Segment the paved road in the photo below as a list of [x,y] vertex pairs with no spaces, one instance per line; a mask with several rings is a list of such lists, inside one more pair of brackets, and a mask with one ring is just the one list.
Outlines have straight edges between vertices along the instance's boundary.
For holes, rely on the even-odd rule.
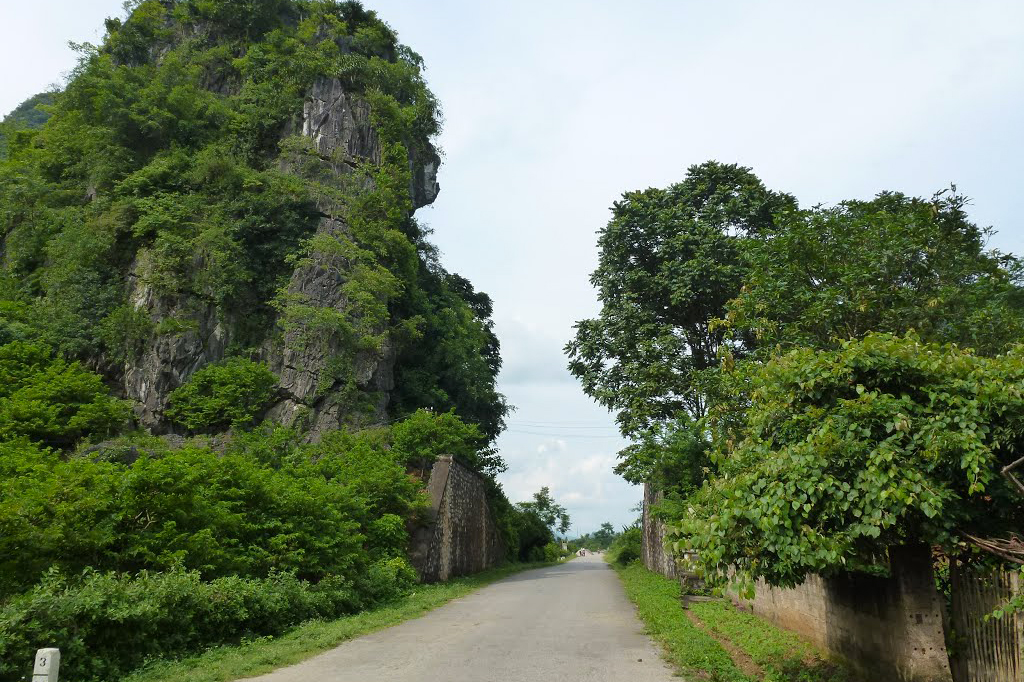
[[659,657],[654,644],[646,637],[615,573],[598,557],[587,556],[555,567],[526,571],[486,587],[413,620],[350,641],[306,661],[250,680],[264,682],[659,682],[678,681]]

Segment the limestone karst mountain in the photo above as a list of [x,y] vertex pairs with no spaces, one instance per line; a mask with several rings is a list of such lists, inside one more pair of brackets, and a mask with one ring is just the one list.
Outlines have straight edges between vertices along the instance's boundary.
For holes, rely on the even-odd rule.
[[190,0],[138,1],[127,21],[110,20],[101,46],[84,46],[82,60],[43,128],[11,138],[8,169],[0,183],[5,314],[1,336],[17,337],[19,323],[42,329],[51,345],[99,370],[122,396],[131,400],[140,425],[159,433],[180,428],[166,414],[172,394],[202,368],[236,357],[266,364],[278,380],[260,415],[307,429],[313,439],[331,427],[380,423],[422,407],[455,411],[492,438],[500,429],[507,405],[493,387],[500,360],[490,321],[490,301],[462,278],[444,271],[413,212],[435,200],[440,157],[432,142],[439,128],[438,106],[422,79],[422,63],[376,15],[354,2],[261,0],[239,3]]

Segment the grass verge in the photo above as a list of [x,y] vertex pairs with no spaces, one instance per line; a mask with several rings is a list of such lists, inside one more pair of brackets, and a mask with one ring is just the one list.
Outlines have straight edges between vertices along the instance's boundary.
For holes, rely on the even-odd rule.
[[843,666],[826,658],[816,648],[793,633],[780,629],[759,617],[742,611],[725,602],[694,603],[689,608],[716,634],[727,639],[753,659],[765,672],[765,680],[790,682],[852,682],[853,678],[851,672]]
[[174,661],[156,660],[126,678],[122,682],[179,682],[186,679],[190,682],[226,682],[265,673],[298,662],[336,646],[349,639],[394,625],[422,614],[498,580],[524,570],[552,565],[547,563],[509,565],[441,583],[417,586],[413,593],[393,603],[331,621],[313,621],[300,625],[281,636],[262,638],[233,646],[218,646],[198,655]]
[[[706,627],[700,627],[687,617],[681,602],[681,588],[678,582],[647,570],[637,562],[623,568],[613,564],[623,582],[627,595],[637,606],[638,614],[652,637],[664,647],[666,658],[681,673],[695,678],[726,682],[855,682],[849,670],[827,659],[811,645],[792,633],[780,629],[758,617],[738,610],[727,602],[707,602],[691,604],[690,610]],[[717,639],[722,640],[747,656],[764,671],[763,677],[745,674],[736,664],[730,654]]]
[[680,600],[681,590],[679,583],[649,571],[637,562],[623,568],[613,564],[623,582],[627,596],[637,607],[638,614],[645,625],[649,634],[664,647],[666,658],[680,673],[704,677],[723,682],[748,682],[752,679],[744,675],[734,663],[726,650],[709,634],[692,623],[683,613]]

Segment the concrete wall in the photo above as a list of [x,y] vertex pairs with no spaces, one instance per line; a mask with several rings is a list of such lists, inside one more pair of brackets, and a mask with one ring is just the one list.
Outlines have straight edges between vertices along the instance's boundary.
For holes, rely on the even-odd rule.
[[476,475],[456,462],[449,456],[439,457],[433,465],[426,489],[431,500],[431,521],[427,526],[413,529],[410,555],[410,559],[422,582],[434,582],[446,580],[451,577],[470,574],[498,565],[505,560],[505,549],[496,528],[487,502],[484,482]]
[[944,638],[943,607],[934,584],[929,547],[924,546],[896,547],[890,550],[891,577],[879,577],[860,574],[849,574],[825,578],[811,575],[801,586],[791,589],[772,588],[762,583],[758,584],[754,600],[741,602],[742,606],[780,626],[803,635],[821,647],[847,660],[868,676],[903,682],[950,682],[951,676]]
[[678,572],[674,558],[667,552],[664,546],[665,531],[663,523],[651,515],[651,507],[661,501],[663,496],[661,492],[654,489],[649,483],[644,483],[644,498],[642,524],[642,563],[650,570],[672,578],[680,577]]
[[[850,662],[868,678],[891,682],[952,682],[944,638],[943,607],[934,584],[929,548],[922,546],[890,549],[891,578],[854,574],[825,578],[813,575],[794,589],[773,588],[761,582],[752,601],[735,600],[738,606],[759,615],[784,628],[801,634],[822,648]],[[650,507],[662,497],[645,484],[643,524],[643,563],[649,569],[673,578],[682,577],[673,557],[664,549],[664,525],[650,515]]]

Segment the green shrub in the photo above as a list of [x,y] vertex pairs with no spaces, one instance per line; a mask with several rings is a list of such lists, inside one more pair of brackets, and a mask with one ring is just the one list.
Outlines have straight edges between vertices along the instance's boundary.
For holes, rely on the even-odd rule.
[[481,433],[477,426],[465,423],[452,411],[438,414],[421,408],[392,428],[393,447],[402,457],[407,465],[427,471],[439,455],[450,455],[474,471],[481,472],[481,452],[486,452],[485,448],[487,440]]
[[[364,608],[375,601],[357,593],[350,582],[336,577],[313,585],[287,573],[274,573],[265,578],[224,577],[205,583],[198,572],[178,569],[162,573],[141,573],[135,576],[87,571],[71,580],[52,570],[34,589],[0,607],[0,681],[23,680],[36,648],[53,645],[62,651],[61,676],[80,682],[100,682],[119,678],[149,658],[177,655],[244,638],[279,634],[297,623],[314,618],[332,618]],[[385,594],[394,595],[404,585],[392,582]]]
[[[340,575],[355,583],[374,563],[404,557],[408,538],[404,520],[417,517],[425,502],[420,487],[386,449],[356,448],[342,438],[330,438],[320,445],[291,449],[277,465],[266,464],[248,451],[264,452],[277,433],[256,432],[222,455],[195,446],[160,452],[141,449],[136,460],[128,465],[84,455],[65,460],[27,441],[0,443],[0,600],[29,588],[53,565],[71,576],[87,568],[106,571],[168,570],[177,566],[200,572],[205,579],[236,575],[264,578],[274,571],[293,571],[299,578],[314,581]],[[365,588],[374,595],[378,587]]]
[[640,558],[642,553],[641,547],[642,539],[642,528],[635,526],[624,529],[615,539],[609,549],[609,559],[614,562],[622,566],[626,566]]
[[251,425],[268,404],[273,396],[277,385],[277,377],[270,371],[265,363],[260,363],[244,358],[231,358],[221,362],[209,364],[196,372],[185,384],[170,393],[167,415],[172,421],[194,431],[199,431],[231,426],[235,427]]
[[107,435],[127,422],[130,413],[126,402],[110,397],[101,377],[76,362],[69,362],[54,356],[50,348],[42,344],[23,341],[13,341],[0,347],[0,438],[5,440],[26,437],[47,446],[62,447],[70,446],[78,439],[95,435]]

